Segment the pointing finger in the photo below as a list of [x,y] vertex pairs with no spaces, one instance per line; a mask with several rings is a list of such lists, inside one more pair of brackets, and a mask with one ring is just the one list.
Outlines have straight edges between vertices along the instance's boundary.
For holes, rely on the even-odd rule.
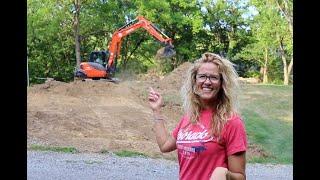
[[149,87],[150,92],[154,93],[155,92],[153,88],[151,87]]

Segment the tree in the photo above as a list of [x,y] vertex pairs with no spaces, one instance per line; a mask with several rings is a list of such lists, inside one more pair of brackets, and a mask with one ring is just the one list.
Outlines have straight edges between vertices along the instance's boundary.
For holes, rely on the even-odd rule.
[[[276,4],[275,0],[268,0],[264,1],[252,0],[251,5],[257,10],[258,14],[254,16],[253,20],[250,24],[250,26],[254,40],[252,44],[248,45],[243,52],[240,52],[237,56],[247,59],[255,60],[261,63],[261,72],[263,79],[263,83],[268,83],[268,72],[270,71],[274,72],[279,70],[277,69],[269,68],[269,66],[273,61],[282,60],[283,72],[284,76],[283,80],[284,84],[288,84],[288,78],[287,78],[290,73],[292,66],[292,60],[287,66],[287,57],[292,55],[292,37],[290,32],[288,36],[289,27],[286,22],[284,17]],[[275,68],[276,66],[272,66]]]
[[210,1],[208,0],[203,2],[202,9],[201,7],[204,21],[204,26],[203,31],[207,31],[203,37],[204,47],[211,51],[218,52],[226,56],[231,59],[249,43],[250,39],[250,32],[248,31],[249,25],[247,21],[243,16],[246,13],[248,5],[244,2],[234,1],[223,1],[225,0]]
[[[172,39],[177,53],[175,58],[157,61],[153,58],[158,48],[164,47],[150,36],[142,29],[124,38],[119,59],[120,68],[131,68],[136,72],[145,72],[149,67],[160,64],[164,73],[169,72],[185,61],[193,61],[206,51],[220,53],[233,61],[251,60],[247,62],[259,62],[264,72],[265,80],[269,71],[271,80],[275,74],[279,76],[280,71],[290,75],[292,67],[292,37],[288,35],[290,20],[290,0],[249,1],[252,3],[247,5],[246,1],[222,0],[213,1],[207,0],[192,0],[188,1],[182,0],[88,0],[62,0],[56,1],[34,0],[28,0],[28,53],[30,76],[30,83],[38,82],[36,77],[51,77],[57,80],[69,81],[73,79],[74,68],[80,64],[82,58],[88,57],[90,52],[94,50],[107,50],[113,32],[118,29],[138,15],[142,15],[152,22]],[[244,13],[248,13],[249,5],[256,7],[259,14],[255,16],[253,20],[244,17]]]
[[[279,46],[281,57],[283,64],[284,84],[287,85],[289,84],[289,77],[292,71],[293,63],[292,36],[293,38],[293,14],[292,7],[293,9],[293,4],[292,0],[274,0],[277,5],[281,17],[285,18],[287,26],[284,27],[286,27],[278,38],[279,40]],[[290,35],[287,34],[287,30],[289,30],[290,34]]]
[[[186,61],[191,61],[198,57],[200,51],[196,44],[201,40],[197,38],[197,34],[200,32],[203,27],[203,19],[201,14],[199,1],[193,0],[187,2],[183,0],[136,0],[135,3],[137,7],[137,13],[144,16],[163,30],[169,37],[173,39],[173,43],[175,47],[177,52],[176,56],[168,61],[161,62],[163,67],[163,72],[169,72],[182,63]],[[158,48],[161,46],[154,46],[154,48]]]
[[67,1],[59,1],[57,2],[41,0],[28,0],[27,19],[27,46],[29,65],[30,79],[30,83],[40,83],[42,78],[49,77],[64,81],[73,78],[73,72],[75,63],[73,62],[74,52],[69,50],[74,49],[74,43],[73,38],[70,6],[68,6]]
[[76,62],[76,67],[79,68],[80,66],[81,61],[80,50],[80,41],[79,34],[80,24],[79,15],[80,17],[81,1],[79,0],[74,0],[73,5],[74,9],[73,12],[74,16],[73,21],[73,26],[75,42],[75,46]]

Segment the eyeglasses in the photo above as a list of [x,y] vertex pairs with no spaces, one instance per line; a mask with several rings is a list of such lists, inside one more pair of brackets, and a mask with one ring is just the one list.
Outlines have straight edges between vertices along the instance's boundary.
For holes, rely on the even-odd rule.
[[210,75],[210,76],[203,74],[197,74],[196,76],[196,80],[199,82],[204,82],[208,79],[212,82],[218,82],[220,80],[220,76],[218,75]]

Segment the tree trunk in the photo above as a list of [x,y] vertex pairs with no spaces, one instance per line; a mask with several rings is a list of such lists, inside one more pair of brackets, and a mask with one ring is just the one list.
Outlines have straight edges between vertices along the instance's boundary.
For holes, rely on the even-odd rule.
[[268,67],[267,63],[268,65],[268,50],[269,49],[265,48],[265,57],[263,69],[263,84],[269,83],[268,82],[268,76],[267,73],[268,75],[268,70],[267,65]]
[[27,57],[27,85],[29,88],[29,74],[28,61],[28,55]]
[[291,71],[292,73],[293,61],[293,56],[292,54],[291,58],[288,68],[288,75],[290,78]]
[[285,53],[282,41],[282,39],[280,39],[280,51],[281,57],[283,64],[284,80],[284,85],[288,85],[289,83],[289,76],[290,76],[293,64],[293,55],[291,58],[289,65],[287,63],[287,58],[285,57]]
[[[286,0],[281,1],[281,2],[278,0],[276,0],[277,5],[279,10],[281,11],[285,18],[288,24],[289,30],[292,38],[293,34],[293,20],[292,9],[293,8],[289,7],[289,2]],[[283,63],[284,67],[284,84],[287,85],[289,84],[289,78],[292,70],[293,62],[293,56],[291,56],[291,59],[289,64],[287,67],[287,60],[285,56],[284,48],[283,47],[282,40],[280,40],[280,46],[281,56]]]
[[286,58],[284,55],[284,54],[281,53],[281,56],[283,64],[284,79],[284,85],[288,85],[289,83],[289,77],[287,65]]
[[75,9],[74,16],[73,27],[74,31],[75,45],[76,61],[76,65],[78,69],[80,66],[81,61],[80,48],[79,27],[80,27],[79,24],[80,7],[80,0],[74,0],[74,5]]

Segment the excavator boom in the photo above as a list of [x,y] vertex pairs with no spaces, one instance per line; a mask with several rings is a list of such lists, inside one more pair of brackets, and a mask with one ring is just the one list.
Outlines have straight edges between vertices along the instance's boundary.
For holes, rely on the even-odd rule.
[[[98,79],[102,78],[107,79],[111,79],[111,77],[116,70],[116,61],[120,54],[121,46],[122,39],[130,34],[140,28],[144,29],[156,39],[166,46],[162,48],[157,51],[156,58],[169,58],[175,55],[176,53],[171,39],[152,23],[146,19],[142,16],[138,16],[138,17],[128,23],[117,30],[113,33],[112,38],[107,51],[95,52],[91,52],[89,62],[82,62],[79,69],[75,72],[75,76],[83,79],[87,78]],[[102,59],[96,58],[92,58],[91,55],[94,56],[99,55],[102,54]],[[98,63],[102,60],[103,63]]]
[[115,61],[120,54],[121,44],[123,38],[128,35],[140,28],[144,28],[150,34],[155,38],[165,45],[165,47],[163,51],[158,51],[157,56],[161,58],[174,56],[175,54],[174,47],[172,44],[172,39],[170,38],[149,21],[142,16],[138,16],[137,18],[118,29],[112,36],[112,40],[109,46],[109,51],[110,55],[107,66],[107,70],[110,71],[115,71],[115,68],[112,68],[114,64]]

